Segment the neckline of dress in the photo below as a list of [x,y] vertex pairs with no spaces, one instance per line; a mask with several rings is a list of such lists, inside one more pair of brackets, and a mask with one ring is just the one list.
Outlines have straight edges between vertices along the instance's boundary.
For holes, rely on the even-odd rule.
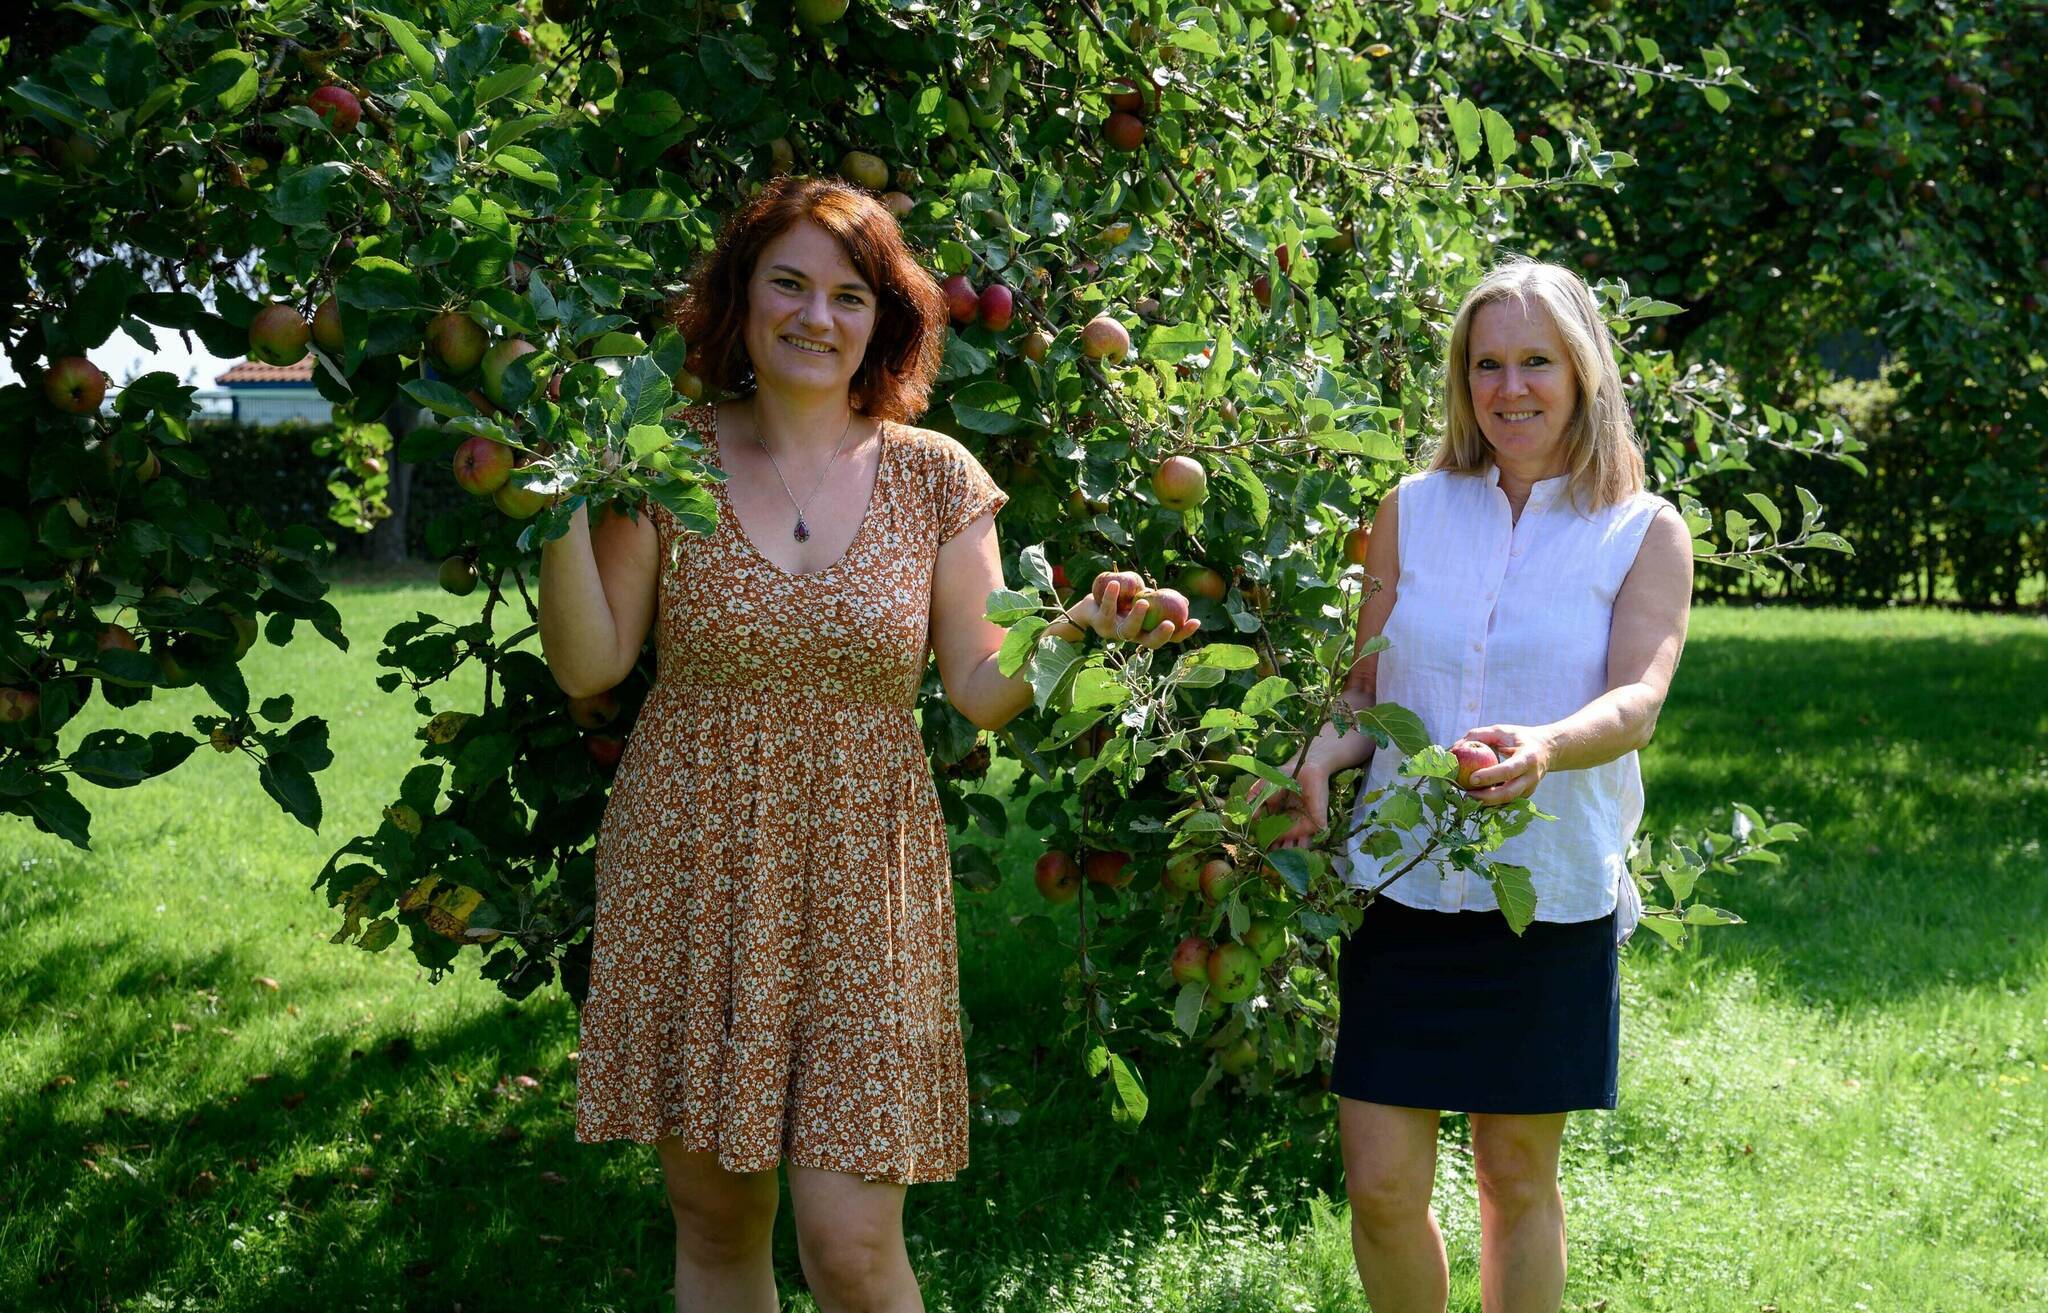
[[[723,511],[730,521],[740,542],[760,560],[783,577],[800,580],[819,578],[835,571],[849,559],[866,534],[873,519],[891,447],[889,439],[889,420],[880,420],[876,432],[879,447],[877,464],[860,521],[846,547],[830,564],[813,571],[792,571],[782,566],[761,550],[745,527],[725,487],[725,479],[713,481]],[[715,403],[707,408],[710,415],[709,433],[711,455],[714,464],[729,477],[718,435],[719,407]]]

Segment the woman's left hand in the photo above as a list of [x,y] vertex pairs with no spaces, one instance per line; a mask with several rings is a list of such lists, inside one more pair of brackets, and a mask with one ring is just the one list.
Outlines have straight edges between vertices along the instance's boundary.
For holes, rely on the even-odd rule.
[[1550,769],[1553,746],[1547,735],[1539,728],[1515,725],[1492,725],[1472,729],[1462,736],[1491,746],[1502,759],[1494,765],[1483,768],[1473,774],[1468,793],[1474,800],[1486,805],[1499,805],[1530,795]]
[[[1078,639],[1089,629],[1108,640],[1132,642],[1151,650],[1188,638],[1199,630],[1201,622],[1193,617],[1177,623],[1171,616],[1177,611],[1169,609],[1169,618],[1160,620],[1148,631],[1143,623],[1154,607],[1144,594],[1128,602],[1124,595],[1123,575],[1099,580],[1101,600],[1097,600],[1096,591],[1081,595],[1067,610],[1068,626],[1055,625],[1063,638]],[[1185,615],[1184,599],[1176,613]]]

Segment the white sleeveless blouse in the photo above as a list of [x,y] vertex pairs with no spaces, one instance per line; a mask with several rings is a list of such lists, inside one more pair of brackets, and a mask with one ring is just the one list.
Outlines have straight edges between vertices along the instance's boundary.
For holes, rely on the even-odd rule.
[[[1563,476],[1536,483],[1517,522],[1493,465],[1483,475],[1433,471],[1403,479],[1397,501],[1399,575],[1396,600],[1383,631],[1390,645],[1378,655],[1377,697],[1416,712],[1434,743],[1447,745],[1474,728],[1502,723],[1536,726],[1566,718],[1607,691],[1607,660],[1613,605],[1650,524],[1667,502],[1645,492],[1588,515],[1573,505]],[[1642,908],[1625,860],[1644,805],[1636,752],[1597,767],[1549,773],[1534,790],[1533,803],[1557,820],[1535,822],[1496,851],[1496,859],[1529,868],[1537,895],[1536,920],[1579,923],[1619,910],[1617,934],[1626,938]],[[1447,911],[1496,909],[1497,903],[1485,878],[1427,861],[1389,886],[1384,895],[1413,908]],[[1345,862],[1348,883],[1368,887],[1411,858],[1420,844],[1406,835],[1402,854],[1383,861],[1361,851],[1354,837]],[[1376,751],[1361,796],[1394,782],[1402,759],[1396,748]]]

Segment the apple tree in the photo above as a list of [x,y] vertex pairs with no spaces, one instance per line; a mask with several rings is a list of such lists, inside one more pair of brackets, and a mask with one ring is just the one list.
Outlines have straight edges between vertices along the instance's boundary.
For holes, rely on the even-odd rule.
[[[980,735],[928,685],[920,714],[965,887],[1004,879],[983,847],[1021,820],[1052,835],[1038,878],[1052,903],[1019,930],[1064,946],[1081,1048],[1119,1118],[1143,1117],[1139,1053],[1184,1048],[1250,1090],[1315,1092],[1334,1028],[1333,943],[1359,914],[1334,865],[1343,823],[1317,849],[1273,852],[1245,797],[1254,780],[1289,788],[1284,770],[1328,716],[1355,649],[1365,511],[1408,470],[1435,423],[1436,366],[1461,289],[1545,207],[1584,207],[1638,166],[1583,122],[1525,137],[1474,89],[1472,70],[1568,56],[1584,39],[1529,13],[1408,2],[1382,5],[936,3],[546,4],[545,18],[472,0],[344,6],[307,1],[262,10],[76,5],[6,53],[7,350],[27,383],[0,391],[0,685],[0,807],[84,846],[90,817],[70,780],[117,788],[167,772],[200,744],[250,756],[265,791],[317,829],[325,727],[245,684],[238,662],[253,641],[291,642],[299,623],[344,646],[317,533],[206,500],[188,389],[149,374],[101,399],[90,356],[112,334],[192,333],[217,351],[316,362],[315,379],[346,420],[410,413],[390,456],[475,494],[426,529],[450,603],[382,635],[380,687],[413,699],[422,751],[373,831],[343,841],[315,880],[337,909],[336,943],[407,950],[438,975],[466,958],[515,998],[558,979],[579,1000],[587,979],[594,837],[620,747],[654,675],[652,652],[617,690],[571,703],[554,684],[534,643],[537,551],[583,504],[660,502],[689,527],[713,523],[700,439],[676,416],[705,389],[671,323],[683,277],[737,201],[778,172],[836,172],[880,194],[947,284],[955,322],[930,423],[965,440],[1015,499],[1000,518],[1009,588],[988,599],[1036,705],[998,736]],[[1725,373],[1679,369],[1631,328],[1683,309],[1610,278],[1601,287],[1661,486],[1684,502],[1703,560],[1751,569],[1840,543],[1812,500],[1708,517],[1696,490],[1740,486],[1756,436]],[[1423,828],[1432,852],[1487,877],[1518,925],[1535,912],[1528,874],[1489,855],[1537,813],[1474,808],[1454,785],[1458,762],[1398,706],[1346,719],[1410,761],[1383,812]],[[1157,654],[1068,647],[1041,632],[1063,598],[1113,568],[1204,620],[1198,642]],[[1726,832],[1644,844],[1636,858],[1660,935],[1734,919],[1695,897],[1697,880],[1797,836],[1738,808]],[[61,751],[57,734],[95,695],[120,708],[185,683],[212,699],[190,734],[100,731]],[[1742,71],[1712,50],[1687,69],[1645,62],[1646,95],[1744,92]],[[1839,432],[1788,413],[1773,441],[1811,456],[1847,453]],[[440,686],[472,661],[485,672],[482,700],[463,704]],[[1012,788],[987,783],[995,753],[1021,763]]]

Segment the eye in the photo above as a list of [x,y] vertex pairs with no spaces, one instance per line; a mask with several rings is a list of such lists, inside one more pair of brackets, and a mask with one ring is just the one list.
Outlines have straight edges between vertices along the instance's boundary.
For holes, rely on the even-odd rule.
[[797,289],[799,285],[794,279],[784,276],[771,279],[772,284],[778,287],[789,289]]
[[1533,366],[1545,365],[1551,362],[1547,356],[1536,355],[1529,358],[1528,363]]
[[841,302],[851,307],[859,307],[865,304],[865,300],[860,294],[850,292],[842,294],[840,298]]
[[1496,367],[1496,362],[1490,358],[1483,358],[1474,362],[1473,368],[1479,370],[1487,370]]

